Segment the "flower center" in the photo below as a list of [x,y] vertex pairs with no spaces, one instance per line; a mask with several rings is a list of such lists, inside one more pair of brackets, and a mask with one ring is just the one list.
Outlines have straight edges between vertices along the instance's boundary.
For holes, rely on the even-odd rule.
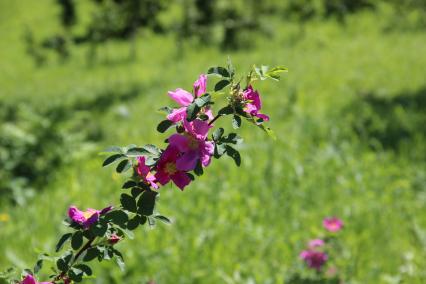
[[189,137],[188,142],[188,147],[192,150],[198,149],[199,147],[199,142],[193,137]]
[[165,166],[165,171],[168,175],[172,175],[176,173],[177,172],[176,165],[176,164],[172,162],[168,162]]
[[83,212],[83,214],[84,218],[88,219],[95,213],[91,211],[87,211]]

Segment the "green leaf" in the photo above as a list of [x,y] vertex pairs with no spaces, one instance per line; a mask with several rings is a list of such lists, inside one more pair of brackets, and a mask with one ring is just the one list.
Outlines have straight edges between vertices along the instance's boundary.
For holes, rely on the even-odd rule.
[[159,109],[158,110],[158,111],[165,112],[167,114],[168,114],[172,113],[173,109],[167,106],[166,106],[164,107],[163,107]]
[[226,144],[215,144],[215,149],[214,154],[215,158],[220,158],[226,151]]
[[230,75],[227,69],[223,67],[212,67],[208,69],[207,74],[209,74],[220,75],[218,76],[229,78],[230,76]]
[[138,185],[137,184],[135,181],[128,180],[130,181],[126,181],[123,185],[122,188],[125,189],[132,188]]
[[71,240],[71,245],[74,250],[76,250],[80,248],[82,246],[83,242],[83,233],[80,231],[78,231],[74,233]]
[[124,211],[120,210],[113,210],[115,211],[111,211],[105,214],[105,220],[110,221],[115,224],[119,225],[124,225],[128,220],[128,216]]
[[33,269],[35,274],[36,274],[42,269],[43,265],[43,259],[38,259],[34,267],[34,269]]
[[68,269],[70,260],[71,260],[73,255],[72,251],[67,251],[64,255],[59,258],[56,263],[57,267],[60,271],[65,271]]
[[104,160],[104,161],[102,165],[104,167],[109,165],[115,162],[116,162],[124,157],[126,157],[122,154],[115,154],[111,156],[110,156]]
[[56,246],[55,251],[58,252],[62,249],[63,245],[72,237],[72,233],[67,233],[63,235],[62,236],[58,242]]
[[201,176],[203,174],[203,170],[202,165],[200,160],[198,160],[196,166],[194,170],[194,172],[197,176]]
[[123,208],[131,212],[135,212],[137,211],[136,200],[131,196],[127,194],[121,194],[120,199],[121,205],[122,203]]
[[105,222],[103,222],[101,221],[94,224],[90,227],[90,230],[95,236],[102,237],[104,236],[108,228],[108,224]]
[[192,181],[196,180],[195,179],[194,175],[192,175],[192,174],[187,172],[186,174],[191,180]]
[[76,268],[82,271],[85,275],[90,276],[92,275],[92,270],[88,265],[84,264],[78,264],[74,266]]
[[241,125],[242,121],[240,116],[236,115],[234,115],[232,121],[232,125],[234,129],[237,129],[241,127]]
[[215,91],[217,92],[221,90],[230,84],[230,81],[228,80],[222,80],[217,83],[216,84],[214,88]]
[[159,148],[154,145],[150,144],[148,144],[142,147],[144,150],[144,155],[152,156],[156,157],[160,156],[161,152]]
[[205,94],[200,97],[196,98],[194,102],[199,108],[203,107],[207,105],[211,102],[211,98],[210,94],[207,93]]
[[144,191],[141,188],[135,187],[133,189],[132,187],[131,194],[134,199],[135,199]]
[[265,73],[265,76],[277,81],[279,81],[280,77],[280,73],[284,72],[288,72],[288,69],[286,67],[282,66],[277,66],[269,70]]
[[111,146],[109,147],[102,152],[106,153],[122,153],[122,148],[118,146]]
[[126,171],[130,169],[132,165],[131,161],[126,159],[126,160],[121,161],[118,165],[117,164],[116,171],[117,173],[121,173]]
[[226,151],[227,155],[233,159],[235,163],[238,167],[241,165],[241,159],[240,155],[238,151],[232,147],[228,145],[226,145]]
[[170,218],[169,220],[167,217],[160,215],[156,215],[153,217],[159,220],[164,223],[169,224],[171,224]]
[[224,129],[221,127],[217,129],[213,132],[212,137],[214,141],[218,141],[222,136],[224,133]]
[[155,201],[157,193],[149,190],[145,190],[142,194],[138,201],[138,212],[143,215],[148,216],[152,215],[155,205]]
[[68,270],[68,275],[71,280],[78,283],[82,281],[83,273],[83,271],[75,267],[71,267],[69,271]]
[[224,116],[222,115],[227,115],[235,113],[234,112],[234,108],[233,110],[232,106],[228,105],[229,106],[226,106],[219,110],[218,114]]
[[121,256],[117,256],[117,254],[114,258],[115,261],[119,267],[122,272],[126,271],[125,270],[125,264],[123,258]]
[[97,247],[92,247],[87,250],[83,258],[83,261],[88,262],[94,259],[99,256],[100,252]]
[[130,219],[127,223],[127,229],[130,230],[134,230],[138,227],[140,223],[140,219],[139,216],[135,216],[134,218]]
[[129,148],[126,152],[126,156],[129,157],[135,157],[142,156],[145,152],[145,150],[141,147],[131,147],[133,148]]
[[168,120],[164,120],[160,122],[157,127],[157,131],[161,133],[163,133],[172,126],[175,124],[172,121]]
[[199,111],[200,111],[200,107],[194,102],[189,105],[186,110],[187,117],[187,121],[192,121],[196,118]]

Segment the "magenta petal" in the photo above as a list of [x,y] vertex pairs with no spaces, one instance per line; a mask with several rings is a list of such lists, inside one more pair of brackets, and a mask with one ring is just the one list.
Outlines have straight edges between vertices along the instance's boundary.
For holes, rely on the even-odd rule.
[[86,221],[86,219],[84,216],[82,211],[78,210],[75,206],[71,206],[68,211],[68,215],[71,220],[77,223],[81,223],[80,224]]
[[269,116],[264,114],[258,113],[257,112],[256,117],[260,118],[264,121],[269,121]]
[[188,143],[188,137],[185,136],[180,134],[172,134],[168,139],[170,145],[174,146],[181,152],[185,152],[189,150]]
[[208,166],[210,164],[211,158],[214,152],[214,142],[210,141],[206,141],[200,145],[200,159],[203,166],[204,167]]
[[170,178],[165,172],[161,171],[157,171],[157,173],[155,175],[156,180],[162,185],[163,185],[167,184],[170,180]]
[[197,98],[205,93],[206,93],[207,77],[205,74],[201,74],[198,79],[198,80],[195,81],[193,86],[194,88],[194,93]]
[[84,223],[83,221],[83,226],[86,230],[88,228],[93,224],[99,220],[99,212],[95,212],[95,213],[90,216],[92,217],[89,217]]
[[200,140],[204,140],[207,136],[209,130],[212,126],[208,124],[208,122],[200,120],[201,119],[196,119],[193,121],[189,122],[185,120],[184,121],[183,125],[187,132],[191,134],[196,138]]
[[182,190],[191,182],[191,180],[187,175],[185,172],[177,172],[177,173],[171,176],[172,181]]
[[105,208],[100,211],[99,214],[101,215],[105,214],[113,209],[113,206],[109,206]]
[[176,168],[181,171],[190,171],[194,169],[195,169],[197,162],[199,158],[197,151],[190,151],[185,153],[181,156],[181,157],[177,159],[176,164]]
[[169,114],[167,115],[167,119],[175,123],[179,122],[186,118],[186,107],[180,107],[182,108],[175,109]]
[[32,275],[28,274],[23,280],[21,283],[24,284],[37,284],[36,280],[35,279]]
[[180,105],[183,106],[187,106],[192,103],[193,99],[194,99],[192,95],[188,92],[180,88],[179,88],[174,91],[169,91],[168,94],[170,97]]

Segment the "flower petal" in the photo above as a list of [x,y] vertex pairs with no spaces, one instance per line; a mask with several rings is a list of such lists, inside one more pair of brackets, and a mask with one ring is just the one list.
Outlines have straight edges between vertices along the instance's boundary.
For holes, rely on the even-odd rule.
[[35,279],[32,275],[28,274],[23,280],[21,283],[24,284],[37,284],[36,280]]
[[182,190],[191,182],[191,180],[187,175],[185,172],[177,172],[177,173],[171,176],[172,181]]
[[180,107],[182,108],[175,109],[169,114],[167,115],[167,119],[175,123],[179,122],[185,119],[186,117],[186,107]]
[[164,171],[159,170],[161,171],[157,171],[155,175],[156,180],[162,185],[163,185],[167,184],[170,180],[169,174],[168,176]]
[[193,86],[194,90],[194,93],[195,97],[198,97],[206,93],[207,77],[205,74],[201,74],[198,79],[198,80],[195,81]]
[[183,106],[187,106],[192,103],[193,99],[194,99],[191,93],[188,92],[180,88],[179,88],[174,91],[169,91],[168,94],[170,97],[180,105]]
[[172,134],[168,139],[170,145],[174,146],[181,152],[186,152],[189,150],[188,143],[188,137],[185,136],[180,134]]
[[190,151],[185,153],[182,156],[177,159],[176,164],[176,168],[181,171],[190,171],[196,168],[197,162],[199,158],[197,151]]
[[200,144],[200,159],[203,166],[204,167],[208,166],[210,164],[211,158],[214,152],[214,142],[210,141],[206,141],[206,142]]
[[84,216],[83,212],[78,209],[77,207],[73,206],[71,206],[68,211],[68,215],[71,220],[77,223],[81,223],[80,224],[86,221],[86,219]]

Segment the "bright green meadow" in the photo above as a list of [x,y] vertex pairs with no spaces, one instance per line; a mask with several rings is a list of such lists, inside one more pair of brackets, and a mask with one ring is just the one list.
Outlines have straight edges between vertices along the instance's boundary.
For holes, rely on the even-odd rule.
[[[113,262],[95,263],[94,278],[83,283],[146,283],[152,279],[157,283],[283,283],[292,272],[303,268],[299,255],[307,241],[323,234],[322,218],[338,215],[346,224],[339,236],[343,249],[341,256],[334,260],[347,283],[426,283],[426,32],[421,30],[385,29],[388,24],[386,11],[362,12],[348,17],[345,26],[333,20],[313,21],[305,24],[303,34],[298,24],[278,18],[270,18],[266,24],[274,33],[266,35],[253,34],[251,48],[225,52],[214,46],[207,47],[189,39],[179,46],[174,35],[143,32],[137,42],[137,57],[129,60],[129,45],[111,41],[98,48],[98,63],[88,65],[86,47],[73,47],[70,60],[61,64],[53,54],[46,66],[37,67],[26,53],[22,38],[26,26],[35,28],[38,37],[52,32],[57,11],[50,1],[0,1],[0,102],[18,107],[32,107],[36,110],[59,105],[73,106],[79,102],[81,107],[70,107],[69,120],[78,119],[86,121],[74,134],[87,127],[98,139],[79,143],[71,155],[63,148],[67,162],[50,169],[55,174],[23,205],[0,202],[0,271],[10,266],[32,267],[40,251],[53,252],[57,239],[67,228],[61,224],[69,206],[101,208],[109,204],[117,204],[124,177],[116,175],[113,167],[102,168],[103,156],[97,154],[110,145],[147,144],[162,145],[167,135],[154,130],[165,114],[154,110],[173,104],[166,92],[180,87],[190,90],[197,76],[212,66],[225,64],[228,54],[239,72],[244,73],[252,64],[283,65],[289,69],[280,82],[258,82],[256,86],[263,98],[263,111],[272,117],[268,125],[275,131],[276,141],[246,122],[239,131],[245,142],[239,146],[243,164],[238,169],[228,157],[213,162],[203,176],[182,192],[172,185],[161,189],[157,211],[173,220],[171,225],[159,224],[152,230],[147,225],[135,232],[135,239],[118,244],[125,257],[126,270],[122,273]],[[232,130],[230,117],[217,124]],[[122,93],[131,95],[121,99]]]

